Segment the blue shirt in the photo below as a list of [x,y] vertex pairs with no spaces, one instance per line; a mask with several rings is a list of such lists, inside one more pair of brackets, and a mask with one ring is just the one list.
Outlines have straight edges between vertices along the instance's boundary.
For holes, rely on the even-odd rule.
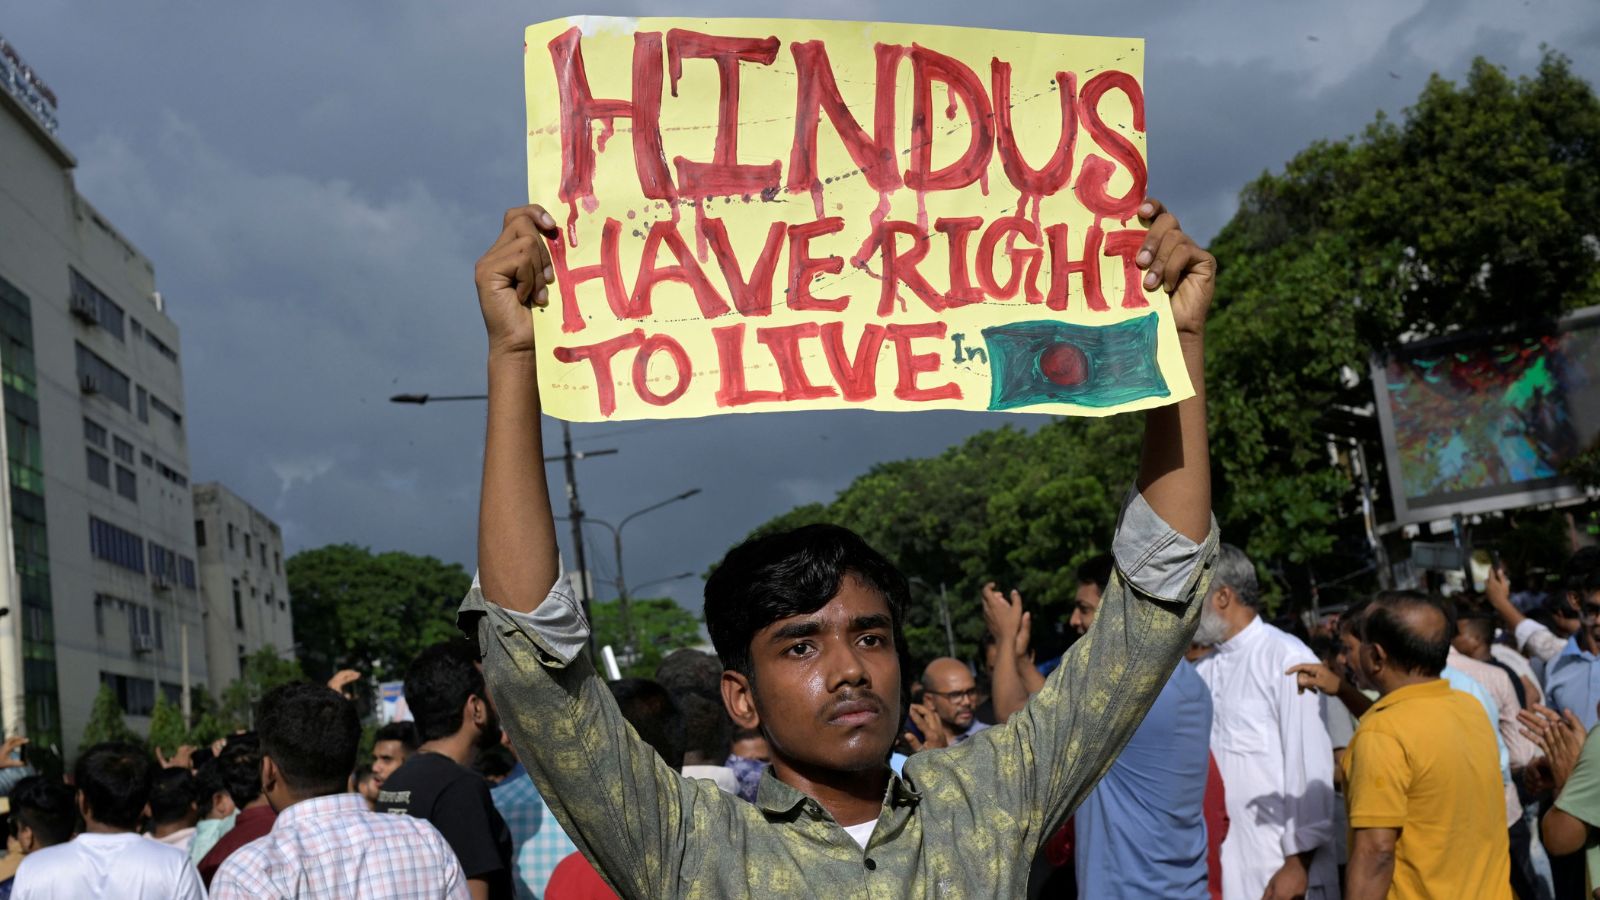
[[1559,655],[1548,663],[1545,678],[1547,705],[1556,710],[1569,709],[1576,714],[1586,729],[1593,729],[1597,723],[1597,706],[1600,702],[1600,657],[1580,649],[1574,636]]
[[1182,659],[1122,753],[1076,812],[1075,858],[1078,896],[1090,898],[1208,898],[1206,855],[1207,839],[1203,807],[1209,764],[1209,745],[1212,723],[1212,699],[1209,689],[1190,663]]
[[519,762],[491,792],[493,803],[511,832],[514,849],[515,888],[518,900],[537,900],[544,892],[551,874],[562,859],[578,851],[545,804],[527,771]]

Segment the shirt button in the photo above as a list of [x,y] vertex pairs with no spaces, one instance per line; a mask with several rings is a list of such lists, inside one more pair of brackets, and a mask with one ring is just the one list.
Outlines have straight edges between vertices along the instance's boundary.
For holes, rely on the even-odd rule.
[[874,871],[876,868],[876,862],[871,858],[865,858],[864,863],[865,867],[870,871]]

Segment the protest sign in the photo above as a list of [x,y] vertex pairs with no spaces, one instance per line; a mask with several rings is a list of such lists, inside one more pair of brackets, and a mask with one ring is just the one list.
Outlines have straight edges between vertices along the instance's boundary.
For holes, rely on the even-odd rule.
[[533,312],[544,411],[574,421],[693,417],[716,413],[820,409],[983,409],[1093,416],[1169,403],[1191,395],[1165,293],[1143,291],[1134,259],[1146,232],[1135,215],[1146,188],[1143,46],[1139,40],[894,24],[784,20],[573,17],[528,27],[525,54],[530,199],[547,207],[563,232],[552,244],[556,282],[547,307]]

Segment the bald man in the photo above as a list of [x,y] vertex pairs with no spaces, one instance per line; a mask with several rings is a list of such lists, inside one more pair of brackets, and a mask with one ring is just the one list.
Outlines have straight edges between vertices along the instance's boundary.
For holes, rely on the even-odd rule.
[[1346,898],[1511,900],[1509,837],[1503,823],[1501,780],[1494,728],[1478,703],[1441,679],[1450,646],[1449,622],[1435,599],[1413,592],[1386,592],[1376,597],[1359,623],[1359,641],[1350,667],[1359,685],[1376,689],[1381,697],[1362,718],[1343,759],[1351,833]]
[[938,715],[951,735],[954,742],[958,743],[989,727],[976,719],[977,695],[976,683],[972,673],[965,663],[949,657],[932,660],[924,670],[921,680],[927,705]]

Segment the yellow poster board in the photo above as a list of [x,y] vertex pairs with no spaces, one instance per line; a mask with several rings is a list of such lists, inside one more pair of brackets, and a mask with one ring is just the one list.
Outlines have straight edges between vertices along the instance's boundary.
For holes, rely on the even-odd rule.
[[529,192],[560,224],[549,306],[534,311],[544,411],[572,421],[694,417],[717,413],[856,408],[887,410],[965,409],[1097,416],[1174,402],[1191,394],[1165,293],[1143,291],[1133,260],[1146,233],[1135,215],[1146,187],[1142,40],[895,24],[784,20],[573,17],[529,26],[525,43]]

